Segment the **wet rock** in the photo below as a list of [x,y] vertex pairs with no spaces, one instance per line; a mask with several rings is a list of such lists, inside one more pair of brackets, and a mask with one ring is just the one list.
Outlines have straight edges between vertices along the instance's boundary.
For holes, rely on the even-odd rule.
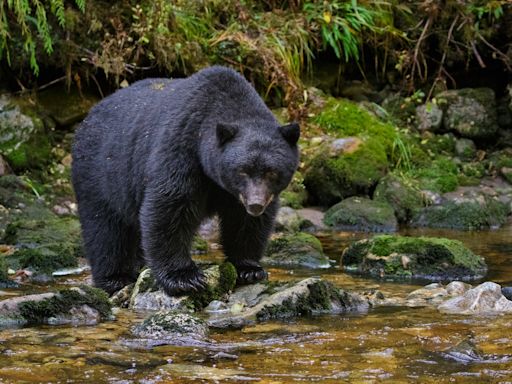
[[308,207],[310,208],[303,208],[296,211],[307,223],[311,223],[313,227],[307,227],[303,230],[308,231],[320,231],[328,228],[323,222],[324,218],[324,212],[317,208]]
[[346,230],[376,232],[392,232],[397,230],[397,220],[395,216],[393,207],[386,202],[372,200],[362,197],[351,197],[331,207],[325,214],[324,220],[325,224],[338,230]]
[[508,300],[512,300],[512,287],[503,287],[502,289],[502,293]]
[[[264,321],[274,319],[286,319],[319,313],[342,313],[354,311],[366,311],[369,306],[368,300],[361,295],[345,291],[335,287],[330,283],[318,278],[309,278],[298,282],[294,282],[278,285],[269,285],[257,284],[252,288],[242,287],[245,293],[238,295],[239,300],[245,300],[236,306],[236,311],[231,310],[229,314],[223,313],[211,315],[208,321],[209,325],[218,328],[239,327],[259,321]],[[236,290],[228,302],[234,307],[233,296],[238,294]]]
[[274,265],[290,267],[323,268],[330,268],[329,259],[324,255],[321,243],[315,236],[305,233],[295,233],[288,235],[284,234],[271,239],[261,263],[268,265]]
[[414,291],[409,294],[406,299],[407,305],[412,306],[422,306],[439,304],[444,301],[448,294],[447,290],[442,284],[438,283],[433,283]]
[[[162,290],[158,286],[150,269],[146,269],[140,273],[138,279],[133,288],[127,291],[123,288],[122,293],[117,293],[112,300],[118,306],[123,307],[127,306],[134,309],[155,310],[175,310],[188,312],[194,310],[199,310],[205,307],[213,300],[224,299],[227,294],[235,287],[237,276],[235,267],[230,263],[227,262],[220,265],[216,265],[208,268],[203,271],[205,275],[207,284],[207,288],[200,292],[194,293],[188,296],[173,297],[169,296]],[[125,301],[129,295],[129,302]]]
[[437,106],[438,105],[430,102],[416,107],[416,126],[419,131],[427,131],[434,132],[439,130],[442,124],[443,114],[442,109]]
[[81,286],[63,290],[56,293],[47,293],[22,296],[0,301],[0,326],[8,326],[28,324],[50,324],[54,325],[61,324],[86,325],[92,325],[111,318],[111,307],[106,293],[101,290],[87,286]]
[[458,279],[465,280],[481,278],[485,274],[487,267],[483,258],[474,254],[459,241],[441,238],[415,237],[407,237],[382,235],[367,239],[357,241],[343,251],[341,263],[346,270],[376,277],[387,277],[406,278],[410,277],[425,278],[431,280],[448,280]]
[[473,341],[469,340],[464,340],[456,345],[445,350],[440,353],[443,358],[456,361],[456,362],[463,363],[468,364],[466,363],[484,362],[486,359],[482,351],[477,347]]
[[2,95],[0,98],[0,152],[8,161],[11,167],[15,170],[22,170],[33,166],[40,167],[48,162],[50,158],[51,148],[50,143],[44,129],[44,124],[41,118],[37,114],[35,110],[22,100],[8,95]]
[[445,129],[457,131],[463,137],[474,139],[492,139],[497,132],[498,128],[496,110],[496,103],[494,91],[488,88],[477,88],[473,89],[468,88],[464,89],[444,91],[436,96],[437,99],[445,102],[443,124]]
[[280,208],[277,214],[275,222],[275,230],[279,232],[297,232],[303,229],[314,226],[313,224],[307,220],[302,217],[297,211],[290,207],[284,207]]
[[427,198],[424,193],[421,192],[419,188],[408,183],[405,180],[398,176],[393,174],[389,174],[380,180],[374,193],[373,200],[386,202],[392,206],[397,220],[401,223],[408,223],[425,205]]
[[457,140],[455,147],[455,151],[458,157],[466,161],[470,160],[474,158],[476,154],[476,148],[475,144],[472,140],[463,138]]
[[439,306],[438,310],[444,313],[453,314],[476,315],[492,315],[508,313],[512,313],[512,301],[508,300],[502,293],[500,285],[492,282],[485,282],[472,289],[466,291],[463,295],[455,297],[446,301]]
[[510,206],[496,198],[479,193],[470,193],[466,194],[455,191],[452,195],[445,194],[440,204],[426,207],[415,216],[412,221],[412,226],[436,228],[448,228],[464,230],[470,230],[492,228],[498,228],[506,223],[510,210]]
[[164,340],[171,341],[172,344],[179,344],[184,343],[188,344],[190,339],[199,341],[204,340],[208,337],[209,331],[207,323],[194,315],[172,311],[161,311],[146,318],[142,323],[137,325],[132,328],[132,333],[137,337],[158,340],[164,342]]

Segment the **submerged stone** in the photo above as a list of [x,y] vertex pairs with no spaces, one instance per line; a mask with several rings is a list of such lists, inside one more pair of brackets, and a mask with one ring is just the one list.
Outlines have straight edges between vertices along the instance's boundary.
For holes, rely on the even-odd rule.
[[138,337],[159,340],[172,340],[172,343],[180,344],[180,340],[185,340],[189,339],[198,340],[204,340],[207,338],[209,331],[207,323],[194,315],[172,311],[163,311],[152,315],[145,319],[142,323],[135,326],[132,329],[133,334]]
[[417,278],[423,278],[431,280],[451,280],[455,279],[466,280],[481,278],[488,269],[483,258],[474,254],[459,241],[442,238],[416,237],[407,237],[382,235],[367,239],[357,241],[344,250],[341,263],[346,270],[376,277]]
[[330,268],[329,258],[324,255],[321,243],[315,236],[305,233],[300,232],[288,235],[285,234],[272,238],[268,246],[262,261],[263,264],[272,265],[294,267],[319,268]]
[[326,211],[324,219],[325,224],[337,230],[345,230],[375,232],[393,232],[397,230],[398,223],[394,213],[393,207],[385,201],[377,201],[362,197],[351,197],[333,206]]

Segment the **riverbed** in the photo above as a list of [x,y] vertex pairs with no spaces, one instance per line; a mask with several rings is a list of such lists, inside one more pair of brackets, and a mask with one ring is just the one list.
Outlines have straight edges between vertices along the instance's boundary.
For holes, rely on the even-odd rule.
[[[364,313],[309,317],[286,322],[266,322],[237,330],[211,331],[211,343],[192,346],[175,346],[163,345],[150,347],[132,338],[129,330],[132,325],[142,320],[148,313],[123,310],[116,311],[116,320],[91,327],[43,326],[0,330],[0,383],[159,383],[240,382],[287,383],[296,382],[349,383],[512,383],[512,316],[476,317],[445,315],[433,308],[379,307]],[[476,253],[485,257],[490,269],[485,279],[504,285],[512,285],[512,225],[494,231],[476,232],[406,229],[401,234],[414,235],[441,236],[460,240]],[[270,268],[270,280],[280,281],[312,276],[320,276],[348,290],[363,291],[377,288],[388,297],[403,297],[413,290],[425,285],[425,281],[388,281],[367,279],[345,273],[338,266],[327,270],[317,271]],[[325,234],[321,239],[329,258],[339,260],[343,247],[369,234],[345,233]],[[89,280],[88,273],[76,278],[62,277],[51,289]],[[19,294],[21,290],[2,290],[0,299]],[[214,251],[201,259],[221,260],[221,252]],[[22,291],[41,291],[43,287],[29,286]]]

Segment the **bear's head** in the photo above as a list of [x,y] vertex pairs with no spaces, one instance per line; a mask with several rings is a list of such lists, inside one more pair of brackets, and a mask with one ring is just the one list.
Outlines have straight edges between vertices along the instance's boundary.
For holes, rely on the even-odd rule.
[[287,187],[298,165],[299,157],[297,142],[300,135],[300,129],[298,124],[294,123],[282,126],[278,126],[274,124],[253,124],[249,123],[244,124],[220,123],[216,124],[216,134],[213,154],[210,154],[206,172],[217,184],[237,198],[244,206],[247,212],[253,216],[260,216],[272,201],[278,198],[279,193]]

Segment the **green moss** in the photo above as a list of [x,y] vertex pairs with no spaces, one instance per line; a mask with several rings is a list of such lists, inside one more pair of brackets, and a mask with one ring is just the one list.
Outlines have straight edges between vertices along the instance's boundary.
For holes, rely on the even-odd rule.
[[382,231],[387,232],[397,230],[397,222],[394,213],[393,207],[385,201],[377,201],[362,197],[350,197],[333,206],[325,212],[324,223],[329,226],[339,229],[345,229],[367,231]]
[[448,202],[438,206],[432,206],[424,208],[413,220],[413,224],[417,226],[435,228],[448,228],[465,230],[469,230],[499,227],[506,223],[508,214],[510,213],[510,208],[507,204],[489,197],[485,197],[483,202],[481,201]]
[[103,319],[107,319],[111,314],[111,306],[108,299],[108,295],[102,290],[83,285],[79,287],[83,294],[77,290],[69,289],[61,290],[56,296],[39,301],[29,301],[21,303],[18,308],[20,314],[28,323],[43,323],[49,318],[62,314],[67,314],[74,307],[78,307],[83,305],[87,305],[97,310]]
[[197,235],[196,235],[193,240],[191,251],[194,254],[204,254],[208,252],[208,242],[204,239]]
[[61,245],[55,245],[50,247],[43,247],[32,249],[22,249],[17,251],[12,255],[12,259],[17,260],[20,268],[24,269],[26,268],[38,272],[48,274],[59,269],[73,267],[77,266],[77,259],[73,250]]
[[307,198],[307,193],[304,184],[304,178],[300,172],[296,172],[291,182],[287,188],[280,195],[280,206],[288,206],[294,209],[298,209],[302,208]]
[[418,277],[434,278],[439,277],[470,277],[475,278],[480,277],[486,269],[485,261],[465,247],[460,241],[442,238],[412,237],[406,237],[383,235],[354,243],[343,252],[342,265],[356,267],[359,272],[367,273],[373,276]]
[[0,284],[1,284],[8,281],[8,274],[7,272],[8,268],[4,258],[2,257],[4,256],[0,256]]
[[422,140],[421,143],[422,148],[433,157],[436,157],[440,155],[445,156],[453,156],[455,152],[456,144],[456,139],[454,135],[450,133],[446,134],[440,135],[432,135]]
[[284,251],[292,252],[291,249],[300,248],[306,246],[310,247],[319,252],[323,252],[322,246],[319,240],[314,236],[307,233],[299,232],[290,235],[277,237],[270,241],[267,247],[266,253],[271,254],[280,253]]
[[332,301],[337,298],[339,294],[338,290],[331,283],[324,281],[319,281],[308,286],[309,290],[309,294],[304,294],[296,298],[291,298],[284,301],[278,305],[267,306],[260,311],[257,315],[257,321],[266,321],[274,319],[287,319],[302,316],[310,315],[315,312],[327,311],[332,309]]
[[391,173],[381,179],[374,193],[373,199],[376,201],[382,201],[386,202],[392,206],[399,223],[406,223],[415,216],[425,204],[425,202],[418,183],[414,180],[401,174],[395,174]]
[[367,194],[390,167],[390,158],[394,141],[397,136],[395,127],[382,121],[358,105],[347,100],[339,100],[331,99],[321,113],[311,120],[324,128],[332,135],[338,138],[355,136],[362,140],[362,144],[353,151],[334,156],[330,154],[330,149],[324,146],[320,146],[315,154],[307,161],[304,184],[316,202],[325,205],[331,205],[343,198],[357,194]]
[[396,136],[396,132],[394,126],[380,120],[375,116],[357,104],[346,99],[330,99],[326,104],[322,112],[311,120],[315,123],[318,124],[338,137],[361,136],[379,137],[383,145],[390,147]]
[[457,166],[451,159],[444,157],[440,157],[432,162],[429,167],[415,169],[410,172],[411,177],[417,180],[422,189],[443,193],[454,191],[459,186],[458,177],[459,171]]
[[233,290],[236,284],[237,276],[236,268],[229,262],[225,262],[218,267],[218,275],[212,272],[211,276],[207,276],[207,287],[203,291],[191,293],[189,297],[190,303],[190,307],[196,310],[200,310],[208,305],[212,300],[222,300],[226,294]]

